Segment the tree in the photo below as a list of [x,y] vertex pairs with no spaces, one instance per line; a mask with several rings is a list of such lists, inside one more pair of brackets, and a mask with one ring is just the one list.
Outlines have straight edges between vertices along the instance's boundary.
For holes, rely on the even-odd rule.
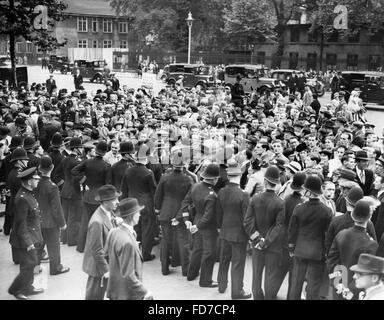
[[[60,43],[51,31],[57,21],[61,21],[66,18],[61,14],[67,7],[66,3],[56,0],[20,0],[18,1],[12,0],[0,1],[0,34],[5,34],[9,36],[10,48],[10,54],[13,78],[11,82],[17,87],[16,68],[15,42],[18,37],[23,37],[25,40],[30,41],[44,51],[50,51],[66,44],[66,40]],[[34,21],[38,14],[39,13],[34,13],[34,8],[39,5],[42,5],[48,7],[48,22],[47,20],[48,27],[47,31],[42,29],[36,30],[34,27]]]

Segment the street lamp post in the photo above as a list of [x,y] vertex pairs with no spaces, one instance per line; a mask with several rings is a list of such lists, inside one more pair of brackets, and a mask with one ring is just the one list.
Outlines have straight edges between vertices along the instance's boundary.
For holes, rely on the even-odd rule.
[[188,49],[188,64],[190,64],[191,47],[191,30],[193,22],[192,13],[190,12],[189,11],[188,16],[186,20],[189,28],[189,32]]

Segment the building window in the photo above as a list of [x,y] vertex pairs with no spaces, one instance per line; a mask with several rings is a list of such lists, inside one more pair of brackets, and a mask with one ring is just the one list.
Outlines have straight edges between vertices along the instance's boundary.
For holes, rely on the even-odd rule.
[[291,42],[299,42],[300,40],[300,29],[296,28],[292,28],[291,31]]
[[16,45],[16,53],[21,53],[22,51],[22,42],[17,42]]
[[77,20],[77,31],[80,32],[87,32],[87,18],[82,17],[78,17]]
[[92,40],[91,43],[91,47],[94,48],[98,48],[98,40]]
[[119,22],[119,33],[128,33],[128,24],[125,20],[125,22]]
[[112,48],[112,40],[104,40],[103,43],[103,48]]
[[290,52],[289,55],[289,68],[292,69],[297,69],[298,65],[298,63],[299,53],[297,52]]
[[124,40],[120,41],[120,48],[123,49],[127,49],[128,48],[128,44],[127,40]]
[[103,32],[106,33],[112,33],[112,20],[103,19]]
[[326,56],[326,63],[327,69],[332,70],[334,70],[336,68],[337,62],[337,54],[329,53],[327,53]]
[[377,69],[381,67],[380,61],[381,59],[380,55],[369,55],[369,67],[368,65],[369,70],[377,71]]
[[310,70],[310,69],[315,70],[317,69],[317,54],[315,53],[308,53],[307,58],[307,69]]
[[79,40],[78,43],[78,48],[87,48],[87,40]]
[[256,59],[256,63],[259,64],[265,64],[265,52],[263,51],[258,51],[257,54]]
[[308,42],[317,42],[318,40],[318,32],[316,31],[312,32],[308,31]]
[[358,55],[354,54],[348,54],[347,57],[347,70],[351,70],[353,71],[357,70],[358,62]]
[[33,46],[31,42],[26,42],[26,53],[32,53],[32,50]]
[[98,32],[98,19],[96,18],[92,18],[92,32],[94,32],[94,33]]

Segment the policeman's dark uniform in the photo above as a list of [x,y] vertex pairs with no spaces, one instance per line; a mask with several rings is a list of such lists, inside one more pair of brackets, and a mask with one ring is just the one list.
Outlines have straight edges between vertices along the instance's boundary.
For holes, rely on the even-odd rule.
[[[13,227],[10,238],[10,242],[13,247],[16,248],[17,254],[20,264],[20,274],[15,278],[8,291],[11,295],[23,294],[28,295],[32,290],[33,292],[34,269],[39,263],[37,248],[43,243],[41,228],[40,212],[38,202],[34,196],[33,192],[22,186],[15,196],[15,211]],[[35,167],[22,171],[18,176],[19,178],[28,179],[37,176],[36,169]],[[26,249],[33,244],[36,249],[28,250]]]
[[[134,166],[126,170],[121,185],[121,199],[132,197],[137,199],[140,205],[145,206],[141,213],[139,224],[136,227],[138,239],[141,239],[143,257],[144,261],[152,260],[154,256],[151,253],[154,243],[154,239],[156,228],[156,218],[154,210],[154,196],[156,188],[156,184],[153,172],[150,170],[142,163],[137,162]],[[137,158],[137,161],[145,161],[145,157]]]
[[95,158],[87,159],[72,169],[72,175],[79,181],[85,178],[85,183],[88,188],[84,193],[83,202],[85,209],[82,215],[77,247],[77,251],[82,252],[84,251],[87,231],[89,221],[95,210],[98,208],[99,204],[95,199],[98,188],[104,185],[111,184],[111,166],[102,159],[108,149],[107,143],[104,141],[100,141],[96,147],[96,154]]
[[[163,175],[156,190],[154,201],[155,209],[159,211],[159,219],[162,231],[161,248],[161,256],[162,274],[169,274],[169,263],[173,266],[179,265],[179,256],[181,256],[182,272],[186,275],[189,261],[188,256],[183,248],[179,251],[178,243],[176,236],[176,228],[171,225],[171,222],[175,217],[181,206],[182,201],[192,186],[193,182],[191,178],[186,175],[181,169],[174,169],[171,173]],[[170,259],[172,256],[172,262]]]
[[[121,183],[125,172],[128,168],[132,167],[136,164],[134,160],[131,156],[128,161],[127,159],[122,159],[116,163],[112,165],[111,171],[112,177],[112,183],[116,188],[116,189],[120,191]],[[120,144],[120,153],[123,157],[126,154],[133,153],[134,151],[134,147],[132,143],[133,142],[124,142]]]
[[[60,194],[58,186],[51,181],[50,177],[42,176],[40,181],[36,190],[36,198],[39,204],[42,220],[41,226],[43,238],[48,250],[50,269],[50,274],[53,275],[61,272],[63,268],[61,264],[60,249],[60,228],[64,227],[65,221],[63,211],[60,200]],[[44,157],[41,170],[46,170],[46,167],[42,168],[47,163],[45,159],[49,159],[47,167],[49,168],[49,164],[53,165],[51,159],[48,157]]]

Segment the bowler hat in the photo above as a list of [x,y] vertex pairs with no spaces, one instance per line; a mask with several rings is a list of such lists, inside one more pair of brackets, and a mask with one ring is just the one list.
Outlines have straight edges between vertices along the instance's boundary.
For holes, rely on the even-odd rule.
[[214,179],[219,177],[220,175],[220,170],[218,165],[216,164],[209,164],[205,169],[203,173],[200,176],[204,179]]
[[293,177],[292,182],[290,186],[292,190],[297,191],[303,190],[302,189],[304,182],[305,184],[306,177],[306,173],[304,172],[296,172]]
[[364,195],[363,191],[360,186],[353,186],[349,191],[345,199],[347,203],[353,206],[355,206],[358,201],[364,197]]
[[17,148],[13,150],[15,151],[12,152],[10,162],[12,162],[20,160],[29,160],[29,157],[28,157],[26,152],[24,148],[20,147]]
[[322,193],[321,187],[322,183],[320,177],[316,175],[311,175],[307,177],[303,186],[304,189],[317,195],[321,195]]
[[307,143],[302,142],[304,143],[302,143],[298,145],[297,144],[296,151],[299,153],[308,149],[307,145],[305,144]]
[[356,222],[362,222],[360,223],[366,222],[370,219],[371,215],[371,212],[370,205],[367,201],[360,199],[362,200],[357,201],[357,202],[351,214],[351,218]]
[[119,212],[120,217],[125,217],[138,212],[139,212],[146,207],[144,206],[140,206],[137,199],[135,198],[126,198],[119,202],[119,203],[117,208]]
[[361,253],[358,260],[358,263],[350,267],[350,270],[354,272],[360,273],[377,274],[381,275],[384,274],[384,258],[376,256],[371,254],[365,253]]
[[96,146],[96,154],[103,156],[104,156],[106,152],[107,154],[108,149],[108,145],[106,141],[103,140],[99,142],[98,143]]
[[134,149],[133,143],[130,141],[126,141],[128,142],[124,142],[120,143],[120,154],[125,154],[129,153],[130,154],[134,153],[135,150]]
[[241,168],[240,167],[237,161],[233,159],[229,159],[227,163],[227,167],[228,166],[226,170],[228,176],[238,176],[242,174]]
[[280,172],[277,166],[272,165],[268,167],[265,173],[264,179],[275,185],[280,183]]
[[356,154],[355,158],[358,162],[358,160],[368,161],[369,159],[366,151],[364,150],[360,150],[356,152]]
[[43,156],[40,160],[40,164],[38,168],[40,172],[46,172],[51,171],[54,167],[52,160],[50,156]]
[[59,147],[63,146],[63,142],[62,135],[58,132],[56,132],[52,137],[51,142],[51,146],[55,148],[61,148]]
[[96,198],[95,196],[95,200],[100,202],[105,201],[106,201],[118,198],[121,194],[121,193],[117,191],[116,187],[112,185],[104,185],[99,188],[98,187]]
[[40,178],[38,174],[37,173],[36,167],[29,167],[27,168],[26,168],[22,171],[18,173],[17,178],[21,179],[22,180],[28,180],[32,178],[40,179],[38,178]]
[[77,137],[72,137],[70,140],[69,144],[69,148],[71,149],[80,148],[83,146],[82,143],[81,139]]

